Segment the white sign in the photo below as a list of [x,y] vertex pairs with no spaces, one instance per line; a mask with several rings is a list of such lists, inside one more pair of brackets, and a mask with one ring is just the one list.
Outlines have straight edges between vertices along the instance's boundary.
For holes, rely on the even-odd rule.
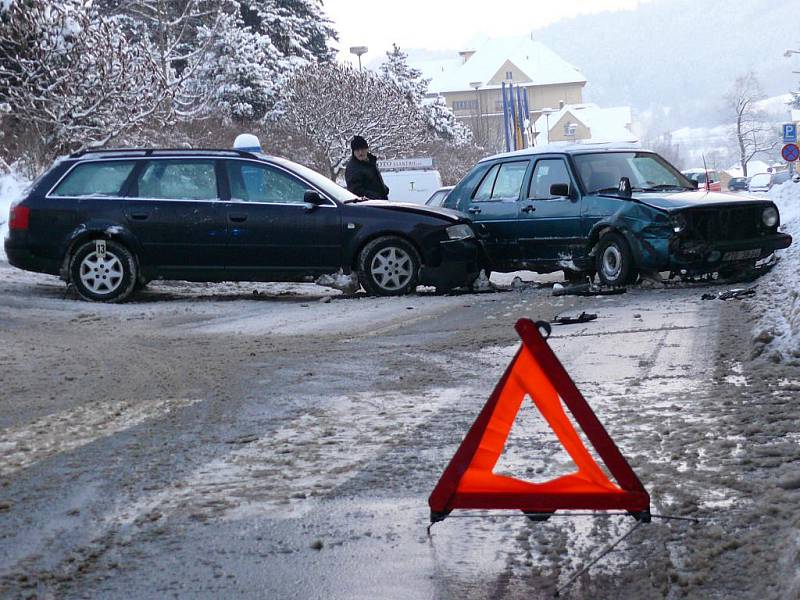
[[422,158],[401,159],[383,160],[379,160],[377,164],[380,170],[408,170],[431,169],[434,167],[433,158],[429,157],[424,157]]

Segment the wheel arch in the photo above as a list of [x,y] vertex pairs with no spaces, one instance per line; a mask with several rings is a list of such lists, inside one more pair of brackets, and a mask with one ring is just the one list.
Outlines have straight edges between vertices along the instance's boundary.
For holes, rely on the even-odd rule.
[[77,248],[86,242],[98,239],[103,239],[117,242],[125,246],[132,253],[137,269],[137,279],[143,281],[143,277],[140,258],[142,250],[141,246],[131,232],[125,228],[115,224],[94,223],[81,225],[72,232],[65,243],[63,252],[60,273],[63,280],[70,282],[70,265],[72,256]]
[[426,257],[419,244],[414,241],[412,237],[402,232],[392,231],[376,231],[362,239],[354,246],[354,249],[348,261],[351,269],[355,271],[358,267],[358,261],[362,251],[370,242],[383,237],[397,237],[408,243],[414,248],[418,255],[420,260],[420,267],[427,265]]

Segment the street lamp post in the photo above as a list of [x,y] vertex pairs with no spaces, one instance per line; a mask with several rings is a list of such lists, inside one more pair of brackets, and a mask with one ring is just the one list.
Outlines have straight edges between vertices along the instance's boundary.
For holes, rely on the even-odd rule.
[[548,145],[550,142],[550,138],[549,117],[551,113],[558,112],[554,109],[550,108],[544,108],[540,111],[546,118],[546,131],[547,135],[546,142]]
[[482,129],[482,119],[479,89],[482,86],[482,82],[476,81],[469,84],[475,91],[476,97],[477,120],[476,123],[476,132],[478,135],[479,143],[483,142]]
[[361,56],[369,51],[367,46],[355,46],[349,48],[350,52],[358,57],[359,71],[363,70],[362,69],[361,60]]
[[[789,58],[793,55],[796,54],[800,54],[800,50],[791,49],[787,49],[784,53],[784,57]],[[800,71],[792,71],[792,73],[796,73],[794,74],[800,73]]]

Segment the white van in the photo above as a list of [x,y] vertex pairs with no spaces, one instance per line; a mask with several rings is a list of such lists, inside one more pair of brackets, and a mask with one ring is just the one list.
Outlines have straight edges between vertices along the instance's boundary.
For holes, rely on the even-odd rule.
[[381,171],[384,181],[390,190],[388,197],[390,201],[406,202],[424,204],[435,191],[442,187],[442,182],[440,174],[437,170],[416,170],[390,171]]

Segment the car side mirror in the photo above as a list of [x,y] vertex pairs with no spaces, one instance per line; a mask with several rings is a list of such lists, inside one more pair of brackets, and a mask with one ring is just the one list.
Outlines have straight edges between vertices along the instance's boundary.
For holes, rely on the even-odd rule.
[[550,197],[570,197],[570,188],[569,184],[565,183],[558,183],[550,185]]
[[689,180],[691,184],[693,189],[699,189],[699,185],[697,181],[695,180]]
[[316,210],[320,206],[326,202],[324,198],[315,190],[305,190],[303,199],[305,206],[307,212],[311,212]]
[[326,202],[324,198],[315,190],[305,190],[303,199],[304,203],[311,204],[315,206],[320,206]]

